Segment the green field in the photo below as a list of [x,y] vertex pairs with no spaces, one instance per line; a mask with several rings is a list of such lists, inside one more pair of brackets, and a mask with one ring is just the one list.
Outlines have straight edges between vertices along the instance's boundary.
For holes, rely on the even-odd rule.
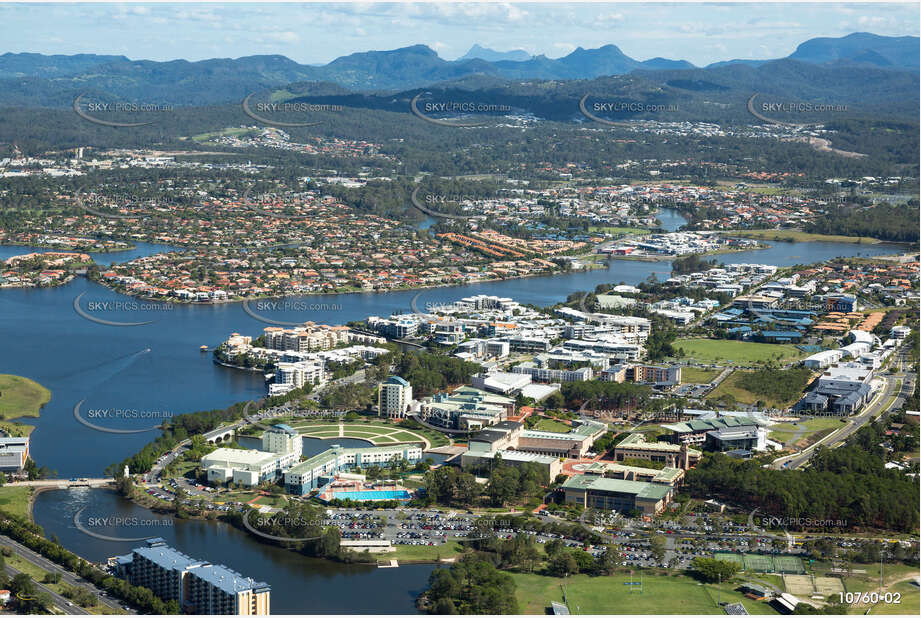
[[541,418],[532,429],[558,433],[567,433],[572,430],[570,426],[554,419],[546,418]]
[[626,227],[606,226],[593,226],[589,228],[590,232],[608,233],[614,236],[635,235],[649,234],[651,230],[643,228]]
[[705,362],[726,361],[739,364],[756,364],[771,360],[784,361],[803,358],[807,355],[793,344],[774,344],[726,340],[691,338],[679,338],[672,344],[675,349],[682,348],[686,357]]
[[[396,424],[368,423],[342,423],[342,437],[365,439],[379,446],[392,445],[402,443],[424,443],[423,434],[435,445],[432,438],[420,431],[405,429]],[[326,423],[321,424],[292,421],[288,423],[297,431],[305,436],[330,440],[340,436],[339,425]]]
[[11,419],[21,417],[38,417],[40,410],[51,398],[51,393],[48,389],[34,381],[24,377],[7,374],[0,374],[0,419]]
[[[575,575],[563,579],[538,575],[513,573],[516,584],[519,609],[523,614],[546,615],[551,601],[563,602],[563,589],[565,588],[566,601],[571,614],[724,614],[723,609],[717,605],[717,598],[723,602],[741,602],[751,614],[777,614],[775,610],[765,603],[750,600],[734,590],[735,584],[703,585],[686,575],[654,575],[648,572],[637,571],[632,575],[619,573],[612,576]],[[629,592],[634,587],[623,585],[628,581],[639,581],[642,573],[643,592]]]
[[811,443],[810,438],[815,442],[815,436],[824,430],[835,429],[843,425],[841,419],[829,417],[821,417],[799,422],[795,426],[791,423],[777,423],[770,428],[769,438],[784,444],[798,434],[797,442],[804,440]]
[[196,135],[190,137],[191,140],[197,142],[203,142],[211,140],[217,137],[228,136],[238,136],[257,133],[258,131],[253,129],[241,127],[231,127],[220,130]]
[[399,561],[418,561],[439,560],[456,557],[463,548],[457,541],[450,540],[446,543],[441,545],[432,546],[422,545],[396,545],[393,552],[378,554],[382,560],[386,560],[395,559]]
[[5,486],[0,488],[0,510],[13,515],[29,518],[29,502],[32,491],[32,487],[9,487]]
[[861,237],[837,235],[826,235],[804,232],[796,230],[760,229],[762,230],[736,230],[724,231],[725,235],[729,236],[769,240],[776,240],[783,241],[790,240],[796,242],[830,242],[875,244],[882,241],[871,237]]
[[752,373],[743,371],[735,371],[723,380],[707,397],[707,399],[719,399],[725,395],[731,395],[737,402],[747,404],[753,404],[759,401],[764,401],[767,406],[778,408],[784,408],[796,402],[799,398],[799,394],[791,400],[781,400],[766,396],[753,393],[743,388],[740,383],[746,373]]
[[720,370],[716,369],[706,369],[694,367],[682,367],[681,374],[681,384],[708,384],[719,375]]

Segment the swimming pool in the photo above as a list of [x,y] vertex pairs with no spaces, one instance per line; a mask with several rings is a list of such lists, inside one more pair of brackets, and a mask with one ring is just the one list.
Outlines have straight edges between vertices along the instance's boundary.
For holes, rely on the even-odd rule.
[[333,492],[325,492],[320,496],[322,500],[327,501],[335,499],[343,500],[350,499],[356,501],[402,500],[410,500],[411,496],[409,492],[405,490],[360,490]]

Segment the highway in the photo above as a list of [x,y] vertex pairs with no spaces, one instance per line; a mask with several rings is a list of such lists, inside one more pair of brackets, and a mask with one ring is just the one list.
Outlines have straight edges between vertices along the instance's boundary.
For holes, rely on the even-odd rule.
[[[0,547],[5,547],[10,549],[20,557],[47,572],[60,574],[62,583],[87,589],[95,595],[101,603],[112,609],[114,613],[127,614],[133,614],[137,612],[124,609],[116,600],[103,596],[102,591],[89,582],[81,578],[16,541],[6,536],[0,536]],[[47,590],[55,602],[67,613],[87,614],[90,613],[75,605],[70,606],[68,600],[50,590]],[[44,588],[40,582],[36,582],[37,587]]]

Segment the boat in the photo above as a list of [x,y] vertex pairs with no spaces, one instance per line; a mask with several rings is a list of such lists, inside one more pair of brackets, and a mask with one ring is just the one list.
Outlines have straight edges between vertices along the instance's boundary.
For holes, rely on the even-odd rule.
[[202,352],[206,352],[208,351],[208,347],[207,345],[204,345],[200,346],[200,351]]

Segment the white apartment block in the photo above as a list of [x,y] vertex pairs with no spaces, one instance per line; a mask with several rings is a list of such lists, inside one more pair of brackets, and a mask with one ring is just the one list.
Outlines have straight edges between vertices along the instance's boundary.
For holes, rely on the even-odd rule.
[[378,398],[378,415],[393,418],[403,418],[409,410],[412,400],[412,387],[407,381],[400,377],[396,376],[391,376],[379,385]]

